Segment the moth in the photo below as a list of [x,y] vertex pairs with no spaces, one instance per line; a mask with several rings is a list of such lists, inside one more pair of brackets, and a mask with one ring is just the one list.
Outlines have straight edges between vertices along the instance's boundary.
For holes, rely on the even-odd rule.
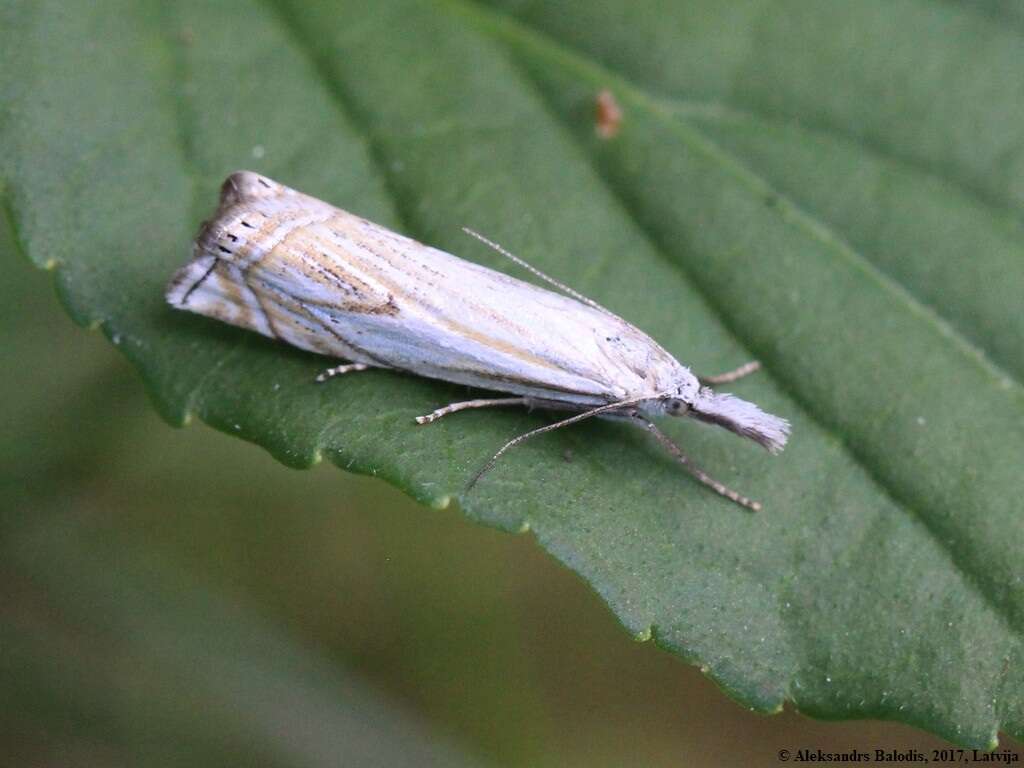
[[700,379],[646,334],[604,307],[538,270],[472,230],[464,230],[556,290],[548,290],[427,246],[258,174],[240,170],[224,180],[215,216],[203,224],[193,245],[191,261],[175,273],[165,293],[170,305],[277,338],[297,347],[345,361],[319,375],[318,381],[371,368],[390,369],[506,394],[452,403],[415,419],[421,425],[467,409],[519,406],[569,412],[574,414],[511,439],[495,453],[470,482],[470,488],[512,447],[532,437],[596,416],[619,418],[648,430],[690,474],[717,493],[751,510],[761,505],[733,491],[698,468],[652,419],[662,416],[688,417],[725,428],[777,454],[788,440],[789,422],[730,394],[716,393],[707,385],[730,382],[758,369],[756,361],[719,376]]

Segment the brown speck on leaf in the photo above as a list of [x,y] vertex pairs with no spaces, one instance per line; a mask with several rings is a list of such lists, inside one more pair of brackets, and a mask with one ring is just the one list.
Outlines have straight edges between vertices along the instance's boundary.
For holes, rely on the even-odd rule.
[[595,101],[595,131],[600,138],[607,140],[613,138],[619,133],[623,117],[623,113],[612,92],[607,89],[603,89],[597,95]]

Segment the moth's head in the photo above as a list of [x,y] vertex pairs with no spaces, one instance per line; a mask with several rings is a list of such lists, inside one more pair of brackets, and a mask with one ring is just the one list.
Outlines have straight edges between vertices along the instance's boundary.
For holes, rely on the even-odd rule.
[[646,404],[645,409],[650,415],[657,416],[665,415],[674,416],[684,416],[688,414],[697,398],[700,388],[700,380],[685,367],[681,367],[673,376],[673,384],[672,389],[664,393]]
[[691,403],[681,397],[666,397],[663,401],[663,410],[666,415],[675,416],[684,416],[688,414],[691,408]]
[[786,420],[763,411],[756,405],[727,393],[716,394],[711,388],[687,381],[675,391],[661,398],[660,409],[664,414],[671,416],[688,416],[707,423],[715,424],[754,441],[773,453],[781,452],[787,441],[791,425]]

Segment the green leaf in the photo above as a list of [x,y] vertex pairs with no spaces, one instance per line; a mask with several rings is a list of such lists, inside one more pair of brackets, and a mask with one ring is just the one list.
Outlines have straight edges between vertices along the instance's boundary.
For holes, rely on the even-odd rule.
[[[290,466],[308,466],[323,456],[343,468],[381,476],[428,505],[458,502],[470,518],[509,530],[533,530],[540,544],[592,584],[628,629],[700,665],[733,697],[758,711],[778,711],[786,700],[815,717],[900,719],[966,745],[992,746],[998,729],[1024,735],[1021,657],[1024,604],[1021,458],[1024,454],[1024,245],[1019,219],[1024,203],[1024,83],[1019,76],[1024,26],[1005,4],[918,1],[521,3],[309,2],[14,2],[0,11],[3,200],[20,247],[40,266],[55,266],[60,294],[76,321],[97,326],[140,368],[160,412],[174,424],[191,416],[261,445]],[[613,423],[585,424],[518,447],[470,494],[464,483],[498,445],[544,419],[527,413],[466,413],[422,429],[411,418],[466,394],[463,388],[374,371],[315,387],[312,380],[326,360],[163,306],[162,289],[228,172],[247,166],[445,249],[503,269],[508,266],[458,232],[462,224],[482,231],[650,332],[697,372],[718,372],[756,356],[767,370],[735,390],[794,423],[792,444],[780,458],[698,424],[665,425],[713,475],[766,504],[762,515],[747,514],[692,482],[638,432]],[[625,111],[620,135],[604,141],[593,132],[594,95],[610,88]]]

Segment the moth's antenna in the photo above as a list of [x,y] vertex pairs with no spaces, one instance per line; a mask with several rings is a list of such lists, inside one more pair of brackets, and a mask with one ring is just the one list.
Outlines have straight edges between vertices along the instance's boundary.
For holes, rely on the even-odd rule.
[[724,485],[710,476],[694,464],[682,450],[650,420],[640,415],[635,415],[636,420],[643,424],[659,442],[694,478],[721,496],[734,502],[739,505],[757,513],[762,509],[761,504],[742,495]]
[[492,241],[468,227],[462,227],[463,231],[487,245],[499,253],[546,282],[556,287],[577,300],[597,310],[621,320],[616,314],[575,290],[550,276],[516,256],[500,245]]
[[516,437],[509,441],[497,451],[482,469],[478,471],[466,487],[467,492],[473,488],[476,484],[486,473],[492,469],[500,457],[511,448],[518,444],[538,435],[561,428],[606,412],[617,410],[647,400],[656,399],[670,395],[670,391],[652,396],[645,396],[603,405],[551,424],[530,431]]

